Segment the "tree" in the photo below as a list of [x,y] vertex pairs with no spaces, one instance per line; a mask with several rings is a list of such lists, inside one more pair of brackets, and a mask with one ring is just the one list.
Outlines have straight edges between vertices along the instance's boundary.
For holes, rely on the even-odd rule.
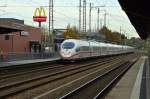
[[67,27],[67,30],[63,32],[63,38],[68,39],[79,39],[80,38],[76,28],[75,26],[71,27],[69,24]]
[[145,46],[145,41],[140,39],[141,38],[137,38],[133,37],[132,38],[127,40],[127,45],[132,46],[133,46],[138,49],[145,49],[146,45]]
[[52,42],[52,34],[49,34],[48,27],[47,29],[44,25],[42,28],[41,26],[42,38],[42,44],[43,46],[47,46],[51,44]]
[[104,27],[99,30],[99,33],[103,33],[104,36],[105,34],[106,40],[107,40],[111,42],[117,43],[118,44],[122,44],[123,43],[125,39],[126,39],[128,38],[124,36],[126,35],[120,33],[116,31],[112,32],[111,30],[104,26]]
[[122,39],[127,39],[127,37],[123,34],[121,34],[121,39],[124,40]]
[[99,33],[103,33],[101,34],[105,35],[106,39],[109,41],[111,41],[111,30],[110,30],[106,27],[104,26],[100,31],[99,29]]
[[119,32],[113,32],[111,33],[112,37],[111,35],[111,41],[116,43],[119,44],[121,43],[121,36]]

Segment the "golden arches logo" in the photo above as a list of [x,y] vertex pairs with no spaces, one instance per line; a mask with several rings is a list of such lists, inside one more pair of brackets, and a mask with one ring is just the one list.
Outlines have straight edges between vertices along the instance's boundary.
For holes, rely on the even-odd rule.
[[46,16],[46,12],[44,8],[42,7],[38,8],[37,7],[34,13],[34,16]]

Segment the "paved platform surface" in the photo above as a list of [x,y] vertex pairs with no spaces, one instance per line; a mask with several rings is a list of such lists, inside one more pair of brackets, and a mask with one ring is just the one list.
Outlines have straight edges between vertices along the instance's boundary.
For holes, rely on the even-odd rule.
[[46,62],[58,60],[61,58],[59,57],[52,58],[54,57],[46,59],[40,59],[26,60],[17,61],[5,62],[0,62],[0,67],[5,67],[18,65],[22,65],[26,64],[37,63]]
[[147,58],[146,65],[146,86],[147,90],[146,91],[146,99],[150,99],[150,63]]
[[[111,89],[113,90],[109,92],[105,98],[106,99],[145,99],[145,98],[141,98],[140,96],[141,94],[141,90],[142,88],[141,87],[143,76],[144,67],[147,59],[148,58],[144,56],[140,58],[129,70],[120,81],[116,84],[114,88]],[[146,99],[150,99],[150,98],[148,98]],[[146,90],[145,88],[144,90]]]

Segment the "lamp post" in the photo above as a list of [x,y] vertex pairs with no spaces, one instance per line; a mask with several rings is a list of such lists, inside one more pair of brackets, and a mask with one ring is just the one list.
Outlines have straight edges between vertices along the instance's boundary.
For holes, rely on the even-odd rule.
[[[51,45],[54,47],[54,1],[53,0],[49,0],[49,40],[48,40],[49,42],[51,37]],[[50,35],[51,32],[51,36]]]

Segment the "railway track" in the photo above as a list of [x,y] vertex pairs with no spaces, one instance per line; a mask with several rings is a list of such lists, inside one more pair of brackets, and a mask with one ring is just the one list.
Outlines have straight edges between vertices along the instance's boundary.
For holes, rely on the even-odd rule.
[[[12,66],[0,67],[0,77],[4,78],[2,76],[10,75],[14,74],[21,73],[34,70],[46,68],[51,67],[60,66],[65,65],[67,64],[64,64],[59,60],[55,61],[45,62],[34,63],[21,65]],[[79,64],[81,63],[82,65],[82,61],[80,61]]]
[[[93,72],[97,70],[102,69],[103,71],[108,71],[109,68],[112,68],[112,66],[114,66],[118,64],[124,64],[126,60],[122,59],[119,57],[113,58],[115,57],[111,58],[110,58],[99,61],[94,62],[86,64],[81,64],[77,66],[75,64],[69,65],[63,65],[61,69],[60,66],[54,66],[54,69],[53,67],[45,68],[42,70],[34,70],[31,72],[25,72],[20,75],[22,76],[19,76],[19,73],[12,76],[8,75],[10,76],[7,75],[7,77],[11,77],[7,79],[6,80],[6,76],[2,78],[0,81],[0,96],[1,98],[14,97],[19,97],[23,98],[24,97],[25,99],[30,98],[32,98],[36,96],[40,93],[46,92],[44,90],[44,89],[46,87],[46,89],[49,84],[49,89],[46,90],[54,89],[58,85],[53,86],[54,83],[58,83],[60,87],[62,84],[67,83],[70,81],[66,82],[63,80],[71,78],[70,79],[70,80],[77,79],[77,77],[85,75],[85,73],[88,73]],[[43,90],[43,91],[39,92],[33,92],[38,89],[42,90]],[[30,96],[28,93],[28,97],[25,93],[27,92],[31,92]],[[30,76],[30,79],[26,79],[29,78],[26,76]],[[19,79],[21,78],[25,78],[21,80],[19,80]],[[131,55],[130,58],[132,57],[135,55]],[[129,56],[123,56],[127,58]],[[20,93],[23,93],[24,95],[24,96],[21,94]],[[42,88],[42,86],[44,86],[43,89]],[[108,67],[107,70],[106,67],[107,67]],[[12,83],[9,82],[12,81]],[[19,94],[20,94],[20,96],[18,95]],[[105,70],[104,69],[105,66]]]
[[128,62],[122,65],[120,65],[120,66],[110,70],[103,74],[98,76],[98,77],[95,78],[84,84],[67,94],[59,98],[62,99],[101,99],[106,91],[107,91],[107,88],[111,87],[116,80],[126,71],[133,65],[135,61],[133,62]]
[[[4,80],[8,78],[18,77],[19,76],[28,74],[33,73],[39,72],[42,71],[51,70],[63,67],[68,67],[66,68],[71,67],[76,65],[83,64],[83,65],[86,64],[87,64],[91,65],[96,63],[94,59],[94,62],[89,62],[89,61],[85,63],[81,63],[71,64],[61,64],[57,63],[56,65],[56,63],[50,64],[47,66],[42,66],[39,68],[40,67],[34,68],[30,68],[26,70],[24,70],[24,69],[18,72],[19,71],[4,74],[2,75],[0,75],[0,80]],[[113,58],[116,59],[121,57],[110,57],[112,58],[100,59],[96,60],[99,62],[99,61],[104,62],[102,61],[112,60]]]
[[[45,64],[44,62],[44,65],[38,66],[37,64],[37,67],[33,66],[32,68],[32,64],[30,68],[27,68],[30,66],[25,67],[21,67],[20,65],[19,72],[17,67],[14,71],[14,67],[13,67],[12,71],[10,66],[8,69],[8,71],[7,68],[4,68],[4,70],[3,69],[2,67],[1,71],[3,71],[4,71],[3,73],[1,72],[0,79],[1,80],[2,80],[13,77],[17,77],[18,76],[27,74],[31,73],[35,72],[34,73],[47,70],[51,69],[51,70],[56,68],[65,67],[71,67],[76,65],[83,64],[83,65],[86,64],[92,64],[90,65],[95,64],[95,59],[92,63],[92,61],[88,61],[85,63],[86,62],[83,63],[81,62],[73,64],[69,64],[57,63],[54,62],[50,64]],[[114,59],[119,58],[122,56],[118,56],[120,57],[113,57],[101,59],[96,60],[98,61],[102,61],[101,62],[108,60],[112,60],[114,58]],[[6,73],[5,71],[7,71]]]
[[[21,75],[27,73],[38,71],[46,69],[50,69],[59,67],[60,65],[60,67],[65,65],[67,66],[71,66],[65,63],[64,65],[61,61],[55,61],[57,62],[52,62],[40,63],[36,63],[34,64],[33,62],[33,64],[17,66],[9,67],[11,66],[7,67],[4,67],[0,68],[0,80],[6,78],[14,76]],[[83,63],[81,60],[80,62],[73,64],[76,65],[83,64]],[[104,58],[105,59],[99,59],[99,61],[102,60],[102,61],[106,59],[108,58]],[[86,62],[86,63],[90,63],[94,60],[91,60],[91,62],[87,61]],[[110,58],[107,59],[110,59],[114,57],[112,57]]]
[[[126,64],[130,61],[125,61],[123,62],[123,61],[116,64],[107,65],[102,68],[96,69],[95,71],[91,72],[90,73],[83,76],[79,77],[76,79],[68,83],[64,84],[63,85],[49,91],[34,98],[35,99],[51,99],[66,98],[63,96],[66,96],[64,95],[68,96],[68,92],[70,95],[70,91],[71,93],[75,90],[87,84],[87,82],[91,82],[92,80],[90,79],[94,79],[98,77],[100,76],[98,75],[103,75],[109,71],[113,70],[114,69],[119,68],[121,66],[126,66]],[[91,99],[93,98],[83,97],[73,97],[70,99],[74,98],[72,99]],[[85,96],[89,95],[81,92],[80,92],[78,92],[84,96]],[[92,93],[90,92],[94,90],[88,91],[90,90],[84,90],[87,92]],[[133,57],[130,57],[129,60],[132,60]],[[104,82],[105,82],[105,80],[101,81]],[[65,99],[69,98],[67,97],[67,98]]]

